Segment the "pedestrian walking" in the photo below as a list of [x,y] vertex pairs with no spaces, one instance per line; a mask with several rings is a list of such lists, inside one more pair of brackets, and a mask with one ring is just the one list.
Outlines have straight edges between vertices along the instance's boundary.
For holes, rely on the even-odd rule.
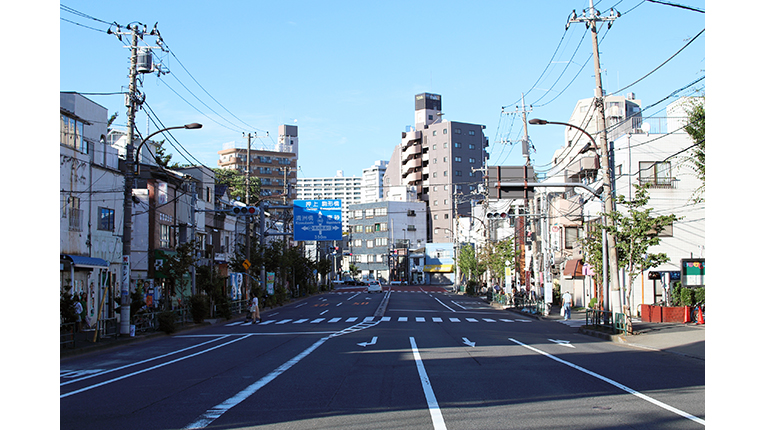
[[258,298],[259,297],[255,296],[252,298],[251,307],[250,305],[251,316],[253,323],[258,323],[261,321],[259,309],[259,303]]
[[75,297],[74,311],[76,315],[76,327],[78,332],[82,330],[82,323],[83,315],[82,315],[84,310],[81,302],[81,298],[78,294]]
[[571,316],[572,296],[571,295],[567,290],[562,297],[564,313],[564,320],[568,320],[572,317]]

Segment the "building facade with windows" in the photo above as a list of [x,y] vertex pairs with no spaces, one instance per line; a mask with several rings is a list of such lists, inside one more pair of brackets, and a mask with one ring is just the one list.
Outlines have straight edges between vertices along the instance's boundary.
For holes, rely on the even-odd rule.
[[387,171],[388,161],[379,160],[374,163],[374,165],[363,170],[362,175],[362,199],[361,203],[368,203],[383,200],[385,195],[383,186],[385,172]]
[[422,271],[411,271],[412,266],[422,268],[423,264],[412,264],[409,254],[426,245],[426,206],[424,202],[402,202],[382,201],[378,202],[350,205],[350,212],[348,242],[349,246],[346,267],[352,264],[361,270],[361,276],[388,281],[394,280],[412,283],[423,283]]
[[385,198],[397,187],[402,186],[413,189],[419,201],[425,202],[427,209],[427,242],[448,242],[457,215],[470,215],[470,204],[467,195],[479,194],[479,187],[483,182],[483,172],[488,155],[486,150],[488,143],[483,131],[484,125],[442,120],[441,95],[424,93],[415,96],[415,125],[402,132],[401,142],[395,149],[384,176]]
[[[251,203],[264,199],[273,205],[291,205],[293,200],[297,198],[296,187],[298,152],[297,126],[280,125],[279,130],[279,140],[274,150],[267,150],[261,145],[251,143],[249,151],[249,173],[253,179],[259,179],[261,188],[260,196],[251,196]],[[248,161],[248,150],[247,146],[227,144],[222,151],[218,151],[219,159],[217,164],[219,168],[236,170],[242,173],[247,173]],[[271,211],[279,216],[284,215],[284,211],[280,210]],[[261,149],[253,149],[259,145]]]
[[100,300],[105,297],[102,317],[111,318],[115,316],[114,298],[119,296],[121,275],[123,201],[124,191],[124,176],[119,169],[118,151],[106,142],[108,113],[107,109],[79,94],[70,92],[60,92],[60,286],[63,291],[83,296],[87,325],[95,324]]

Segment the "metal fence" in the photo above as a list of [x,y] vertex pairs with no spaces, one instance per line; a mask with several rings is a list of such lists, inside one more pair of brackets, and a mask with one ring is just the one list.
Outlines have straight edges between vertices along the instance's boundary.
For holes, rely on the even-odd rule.
[[586,309],[586,319],[585,324],[588,326],[594,326],[609,329],[614,333],[620,332],[625,333],[626,331],[626,315],[623,313],[618,313],[609,311],[605,311],[590,309]]
[[514,296],[505,294],[499,294],[491,290],[487,292],[487,299],[491,302],[496,303],[506,308],[510,307],[523,312],[531,314],[544,314],[546,309],[546,305],[544,301],[527,296],[518,295]]

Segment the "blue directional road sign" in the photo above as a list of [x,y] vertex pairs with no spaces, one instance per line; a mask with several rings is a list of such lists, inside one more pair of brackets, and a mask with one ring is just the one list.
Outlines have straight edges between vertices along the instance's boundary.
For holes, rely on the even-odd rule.
[[295,200],[293,203],[293,210],[294,240],[299,241],[311,241],[342,240],[342,211],[341,200],[337,199],[325,199],[323,200]]

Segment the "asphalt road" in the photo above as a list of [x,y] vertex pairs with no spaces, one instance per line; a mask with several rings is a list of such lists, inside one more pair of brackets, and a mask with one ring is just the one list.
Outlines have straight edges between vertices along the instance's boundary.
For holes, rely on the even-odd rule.
[[503,429],[596,428],[695,429],[705,427],[705,395],[704,362],[674,354],[640,350],[578,334],[575,328],[552,321],[541,321],[515,313],[494,309],[478,298],[449,294],[438,288],[402,287],[392,292],[385,288],[382,294],[369,294],[357,289],[317,295],[278,309],[262,311],[263,323],[251,325],[240,320],[170,337],[165,337],[94,355],[61,361],[60,420],[61,429],[179,429],[186,428],[239,429],[253,428],[272,429]]

